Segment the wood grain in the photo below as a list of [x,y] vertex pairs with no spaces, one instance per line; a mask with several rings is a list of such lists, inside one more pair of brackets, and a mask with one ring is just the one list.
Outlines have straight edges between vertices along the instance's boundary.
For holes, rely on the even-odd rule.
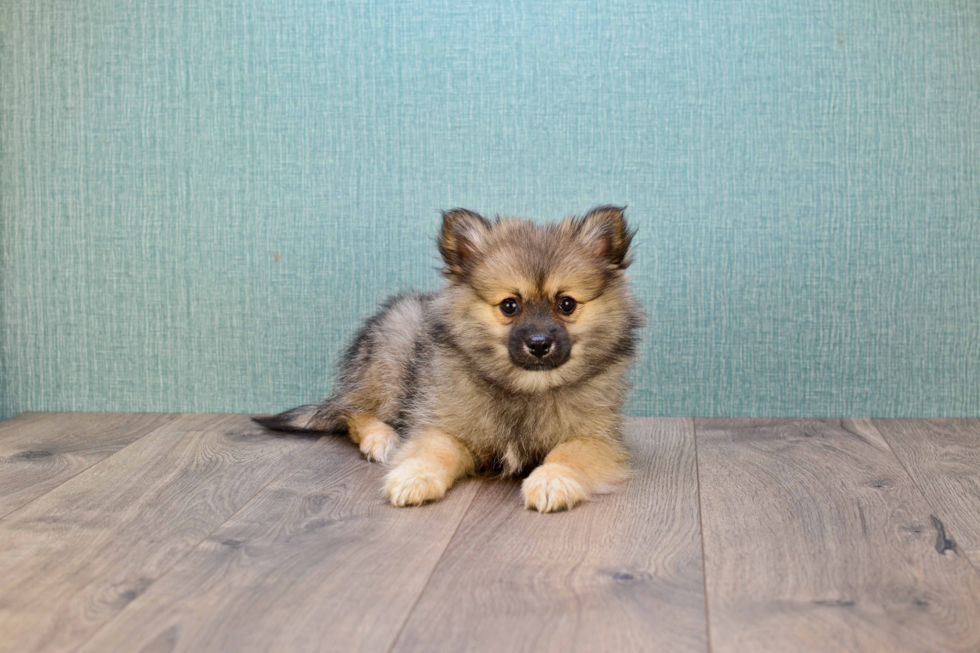
[[635,478],[614,494],[606,495],[566,513],[545,514],[524,510],[517,482],[489,482],[477,496],[402,632],[394,651],[706,651],[706,634],[693,431],[690,419],[630,420],[627,439],[634,457]]
[[84,647],[83,651],[387,651],[470,503],[478,483],[464,481],[449,492],[445,500],[422,507],[397,509],[389,506],[382,492],[383,467],[365,462],[347,439],[327,437],[251,502],[124,611]]
[[114,616],[314,443],[308,439],[269,435],[242,416],[184,415],[173,420],[0,521],[0,651],[16,652],[72,650]]
[[16,417],[0,423],[0,518],[21,507],[174,418],[172,414],[132,413],[24,413]]
[[980,419],[915,420],[909,419],[875,420],[875,424],[921,490],[948,532],[946,537],[955,543],[964,555],[973,561],[975,568],[980,574]]
[[937,545],[937,530],[930,507],[870,421],[696,419],[710,635],[713,651],[980,651],[980,578],[961,555]]
[[[963,555],[975,553],[979,420],[697,420],[696,436],[690,420],[632,420],[628,432],[637,476],[623,489],[567,513],[546,516],[522,508],[518,482],[479,480],[459,484],[444,501],[417,509],[391,509],[381,491],[383,467],[363,462],[355,447],[341,438],[305,439],[264,433],[241,416],[24,415],[0,424],[0,453],[18,471],[16,455],[30,450],[53,454],[21,456],[27,462],[64,455],[65,462],[21,476],[28,490],[72,476],[0,519],[0,651],[70,650],[183,651],[695,650],[712,651],[980,651],[980,580]],[[0,488],[14,488],[13,482],[0,476]],[[698,475],[703,513],[698,512]]]

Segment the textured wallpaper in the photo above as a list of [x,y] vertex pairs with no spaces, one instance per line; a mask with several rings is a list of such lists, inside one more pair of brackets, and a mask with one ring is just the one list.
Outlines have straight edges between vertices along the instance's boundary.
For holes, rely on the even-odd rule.
[[598,203],[626,203],[639,231],[632,280],[649,316],[630,411],[642,415],[808,415],[919,416],[980,415],[980,2],[874,0],[494,2],[91,0],[6,0],[0,11],[0,418],[28,410],[92,410],[268,412],[325,395],[337,354],[356,326],[391,291],[438,286],[435,234],[440,209],[456,206],[544,220],[581,212]]

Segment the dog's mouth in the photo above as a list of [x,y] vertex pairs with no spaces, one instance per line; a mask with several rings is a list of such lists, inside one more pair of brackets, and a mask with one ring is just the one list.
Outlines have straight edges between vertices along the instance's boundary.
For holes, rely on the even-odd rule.
[[551,360],[546,361],[514,361],[517,366],[528,371],[546,371],[555,369],[561,365],[564,361],[558,362]]

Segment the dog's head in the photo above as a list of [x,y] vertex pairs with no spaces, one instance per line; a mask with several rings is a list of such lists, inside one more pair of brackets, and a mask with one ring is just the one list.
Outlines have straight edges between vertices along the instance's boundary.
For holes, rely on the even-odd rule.
[[456,209],[444,213],[439,245],[450,284],[445,308],[450,341],[485,378],[515,392],[540,392],[592,376],[613,365],[627,362],[632,355],[635,328],[640,324],[639,312],[625,282],[623,273],[630,263],[630,246],[633,235],[620,207],[602,206],[579,218],[570,218],[556,224],[537,225],[520,219],[488,220],[471,211]]

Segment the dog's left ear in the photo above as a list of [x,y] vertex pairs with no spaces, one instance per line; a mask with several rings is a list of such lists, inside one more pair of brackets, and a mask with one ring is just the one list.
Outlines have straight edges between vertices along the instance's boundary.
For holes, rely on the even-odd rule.
[[439,250],[446,264],[445,273],[451,277],[465,277],[471,268],[474,260],[481,250],[492,227],[491,223],[477,213],[465,209],[457,208],[442,213],[443,222],[438,244]]
[[579,235],[598,257],[606,259],[613,269],[625,270],[631,262],[630,255],[630,244],[636,231],[630,228],[625,219],[624,212],[626,207],[607,206],[595,207],[582,218],[579,224]]

